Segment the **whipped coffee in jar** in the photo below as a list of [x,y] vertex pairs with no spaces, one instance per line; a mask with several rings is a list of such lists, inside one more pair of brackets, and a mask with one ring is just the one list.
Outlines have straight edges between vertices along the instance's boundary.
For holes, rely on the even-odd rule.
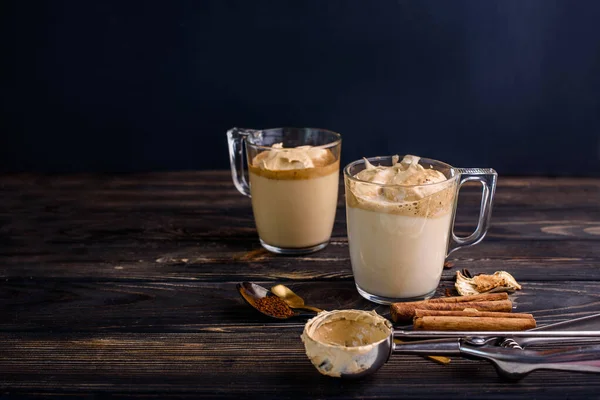
[[[252,207],[258,233],[262,246],[271,252],[290,255],[307,254],[324,248],[329,242],[336,214],[339,180],[339,163],[341,147],[341,136],[337,133],[322,129],[306,128],[281,128],[262,130],[253,130],[233,128],[228,133],[228,137],[232,175],[235,186],[243,194],[252,198]],[[249,183],[245,179],[244,168],[248,167]],[[247,164],[243,161],[245,152]]]
[[267,244],[282,248],[307,248],[328,242],[333,226],[338,195],[339,161],[329,149],[310,146],[301,146],[293,148],[283,148],[282,143],[276,143],[269,150],[259,153],[249,164],[249,172],[253,211],[259,236]]
[[[351,261],[356,287],[362,296],[372,301],[384,304],[400,301],[409,301],[431,297],[439,284],[445,259],[449,252],[463,246],[475,244],[483,238],[487,229],[491,212],[491,201],[494,193],[496,174],[493,170],[454,168],[441,162],[408,155],[401,160],[398,156],[363,159],[350,164],[345,169],[347,226]],[[459,185],[466,180],[478,180],[484,184],[484,209],[480,216],[479,226],[474,234],[466,238],[455,237],[452,230]]]

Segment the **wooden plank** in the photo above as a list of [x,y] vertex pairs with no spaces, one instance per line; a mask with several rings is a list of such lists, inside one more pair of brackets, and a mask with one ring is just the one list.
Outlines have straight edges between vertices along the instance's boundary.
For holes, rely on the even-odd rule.
[[[25,277],[80,278],[214,281],[267,279],[314,280],[352,279],[347,240],[336,240],[322,251],[308,255],[295,257],[274,255],[263,250],[257,242],[252,240],[206,241],[193,242],[176,240],[119,242],[115,244],[94,238],[86,238],[71,242],[38,244],[26,242],[19,246],[4,250],[0,262],[0,277]],[[491,273],[503,269],[509,271],[518,279],[546,281],[561,280],[581,280],[600,279],[600,247],[581,240],[544,241],[530,240],[485,240],[476,246],[459,250],[449,257],[455,264],[455,269],[467,268],[475,273]],[[444,271],[444,279],[452,279],[454,271]]]
[[[317,259],[286,259],[274,265],[272,261],[260,258],[266,253],[259,249],[253,253],[247,253],[248,259],[229,262],[219,261],[205,261],[201,259],[187,258],[185,252],[176,254],[185,258],[167,258],[162,262],[158,263],[150,261],[135,262],[125,261],[76,261],[65,259],[40,263],[35,261],[3,263],[0,267],[0,279],[40,279],[53,280],[143,281],[184,282],[188,281],[219,282],[235,280],[244,281],[265,280],[273,282],[283,280],[296,282],[305,280],[318,281],[353,280],[352,269],[348,259],[329,261],[321,261]],[[517,280],[556,281],[564,280],[577,281],[600,280],[600,262],[596,259],[588,259],[563,257],[531,259],[465,259],[455,258],[459,253],[454,253],[450,259],[454,266],[443,271],[442,281],[452,281],[457,270],[465,268],[474,273],[483,273],[490,274],[500,270],[506,270],[515,276]],[[30,261],[36,257],[27,257]]]
[[[19,219],[6,220],[0,230],[0,257],[18,254],[61,253],[76,250],[80,251],[101,244],[111,247],[119,254],[117,248],[122,247],[124,251],[133,246],[158,248],[164,245],[166,251],[172,246],[194,244],[199,249],[214,246],[228,246],[231,241],[235,250],[244,241],[248,250],[258,243],[258,237],[251,215],[243,219],[229,213],[229,215],[217,214],[202,217],[174,218],[143,216],[128,216],[121,218],[117,214],[78,218],[71,215],[70,217],[46,219],[26,217]],[[561,217],[555,213],[548,213],[531,218],[521,213],[506,216],[495,214],[493,219],[492,226],[484,242],[511,240],[507,245],[522,241],[526,244],[530,240],[541,240],[562,241],[583,240],[600,242],[600,209],[587,213],[582,210]],[[345,241],[346,235],[345,214],[339,211],[332,235],[334,241]],[[474,225],[471,221],[464,222],[459,219],[455,226],[456,235],[463,236],[470,234],[474,229]]]
[[[109,184],[114,187],[137,187],[150,184],[169,187],[178,186],[193,186],[203,182],[210,183],[216,182],[225,185],[233,185],[230,170],[206,170],[204,171],[171,171],[121,174],[89,174],[84,173],[72,174],[59,174],[47,175],[31,173],[0,173],[0,184],[8,186],[38,185],[59,186],[91,185],[96,186],[100,184]],[[514,187],[518,188],[537,187],[548,187],[555,188],[559,186],[567,188],[578,187],[600,188],[600,181],[596,178],[564,177],[508,177],[500,175],[498,181],[498,187]]]
[[84,334],[1,334],[0,341],[4,356],[0,358],[0,387],[11,394],[30,393],[72,394],[92,392],[108,394],[175,395],[188,393],[201,397],[221,397],[246,396],[287,398],[295,396],[315,398],[382,397],[437,398],[441,395],[456,397],[526,398],[543,397],[551,390],[565,396],[589,395],[600,390],[600,382],[596,375],[543,371],[535,372],[518,383],[504,381],[498,378],[492,366],[487,363],[456,358],[448,365],[438,365],[420,357],[395,355],[374,375],[359,381],[344,381],[322,376],[315,370],[306,357],[299,338],[301,327],[282,326],[265,330],[209,331],[181,334],[118,334],[106,333]]
[[[52,194],[41,193],[32,200],[13,199],[14,204],[9,204],[0,209],[0,238],[10,239],[13,246],[24,240],[32,240],[60,242],[82,239],[98,240],[153,241],[171,240],[190,241],[204,239],[220,240],[231,238],[247,238],[256,240],[257,236],[249,200],[243,198],[234,206],[215,201],[210,204],[190,208],[178,201],[174,204],[165,204],[158,208],[145,209],[136,201],[124,205],[107,207],[100,209],[94,208],[96,204],[106,204],[84,196],[78,200],[56,200]],[[592,197],[594,205],[571,208],[566,205],[529,208],[519,205],[496,205],[493,212],[492,227],[488,235],[490,239],[502,238],[561,239],[577,238],[595,240],[600,240],[600,196]],[[478,212],[478,200],[469,204],[460,204],[457,217],[456,229],[459,234],[467,234],[473,230]],[[346,237],[345,208],[341,205],[337,211],[333,234],[334,238]],[[0,250],[5,246],[0,240]]]
[[[66,191],[43,189],[38,190],[21,191],[5,198],[0,201],[1,207],[18,207],[23,204],[32,205],[51,205],[55,207],[63,203],[95,211],[111,210],[120,208],[124,210],[159,211],[173,209],[180,209],[187,212],[204,207],[211,207],[216,205],[220,208],[248,208],[250,203],[249,199],[231,189],[216,191],[209,191],[204,188],[194,192],[156,192],[144,190],[139,195],[125,194],[115,190],[99,193],[97,189]],[[499,189],[494,200],[495,207],[505,206],[510,207],[522,207],[530,209],[546,209],[563,206],[567,208],[586,207],[592,208],[597,206],[598,193],[595,189],[589,192],[581,191],[574,193],[564,193],[549,188],[545,191],[526,189],[503,192]],[[460,196],[460,203],[476,205],[480,200],[479,192],[465,191]],[[339,206],[343,206],[343,190],[340,190]]]
[[[236,191],[227,173],[200,172],[185,174],[170,173],[125,176],[111,175],[49,176],[28,176],[8,175],[0,176],[0,186],[4,192],[12,195],[0,198],[0,205],[17,205],[25,201],[35,203],[73,202],[78,205],[81,201],[88,202],[87,207],[94,209],[127,208],[144,209],[173,207],[190,209],[213,204],[217,201],[221,207],[247,206],[249,200]],[[562,205],[572,207],[582,206],[595,207],[600,196],[600,179],[563,178],[559,179],[543,178],[505,178],[499,180],[495,203],[499,206],[518,206],[534,208]],[[479,187],[475,183],[461,189],[461,201],[476,203],[479,197]],[[340,185],[340,204],[343,203],[343,186]]]
[[[0,213],[0,256],[18,256],[5,259],[4,272],[8,265],[23,264],[24,256],[31,255],[36,261],[47,262],[68,254],[69,261],[90,260],[112,263],[132,262],[132,257],[149,263],[147,258],[130,251],[132,245],[151,252],[162,242],[197,243],[199,250],[213,242],[215,246],[222,246],[222,240],[248,240],[247,252],[258,242],[248,200],[231,191],[234,205],[202,200],[201,205],[180,200],[181,193],[171,193],[172,183],[181,180],[192,193],[205,200],[206,190],[201,182],[198,187],[189,184],[193,173],[173,174],[174,180],[159,174],[141,175],[165,185],[160,187],[166,199],[179,198],[172,205],[170,201],[154,208],[145,209],[139,198],[127,200],[125,204],[114,204],[94,195],[95,191],[118,197],[122,195],[117,188],[123,182],[133,186],[138,181],[130,178],[97,176],[84,178],[70,177],[48,178],[49,183],[41,177],[30,177],[29,188],[22,180],[10,181],[11,175],[4,177],[19,190],[35,190],[26,196],[3,196],[14,202],[5,214]],[[510,200],[503,205],[497,200],[492,227],[485,241],[505,239],[566,240],[574,239],[600,240],[600,212],[595,180],[582,180],[578,193],[554,186],[558,183],[572,188],[573,181],[536,179],[529,183],[519,180],[509,180],[503,187],[514,188],[504,196]],[[464,236],[471,232],[478,197],[462,197],[455,231]],[[344,208],[339,207],[333,235],[335,241],[343,241],[346,235]],[[585,206],[573,209],[565,209],[565,199],[585,198]],[[523,203],[512,202],[514,193],[524,195],[537,208],[528,210]],[[106,243],[109,254],[96,255],[89,244]],[[153,204],[158,193],[142,186],[138,191]],[[212,184],[223,184],[212,175],[198,174]],[[578,254],[565,254],[566,258],[588,261]],[[547,203],[548,199],[562,201],[560,208]],[[220,189],[216,195],[222,201],[224,196]],[[181,259],[189,259],[195,256],[182,254]],[[156,259],[165,258],[160,254],[154,254]],[[114,243],[125,243],[122,249]],[[228,176],[222,173],[217,175],[224,179]],[[98,204],[102,205],[102,211],[95,208]],[[557,200],[557,194],[567,196]],[[89,191],[80,191],[82,185]],[[498,200],[503,196],[499,189]],[[162,252],[171,253],[166,247]],[[477,194],[468,190],[464,193]]]
[[[69,281],[38,279],[4,279],[0,288],[0,297],[3,307],[0,317],[0,331],[61,331],[66,332],[89,331],[123,331],[168,332],[194,331],[201,327],[212,326],[271,323],[278,327],[282,324],[262,315],[243,302],[235,288],[235,282],[215,283],[193,282],[119,282]],[[600,282],[547,282],[523,281],[524,289],[512,295],[515,311],[532,313],[540,323],[558,318],[566,319],[600,312]],[[321,282],[306,281],[297,283],[282,280],[277,282],[287,284],[309,304],[324,309],[374,309],[382,315],[389,315],[389,308],[372,303],[362,298],[356,290],[353,281]],[[453,282],[443,282],[438,289],[437,296],[444,296],[447,289],[453,289]],[[273,286],[276,282],[261,282],[267,287]]]

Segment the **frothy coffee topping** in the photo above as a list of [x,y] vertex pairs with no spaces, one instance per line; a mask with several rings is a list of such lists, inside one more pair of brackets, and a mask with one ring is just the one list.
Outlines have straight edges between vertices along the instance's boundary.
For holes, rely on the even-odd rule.
[[344,374],[352,375],[361,373],[373,366],[381,350],[379,346],[383,341],[390,340],[393,328],[390,322],[373,311],[353,310],[336,310],[332,311],[323,311],[307,322],[301,337],[308,357],[321,374],[338,377]]
[[319,342],[331,345],[337,346],[354,347],[367,345],[381,341],[389,336],[389,330],[383,324],[376,324],[371,321],[366,321],[359,319],[351,319],[341,318],[322,325],[313,333],[313,339]]
[[357,174],[356,178],[364,181],[392,185],[425,185],[431,183],[443,182],[447,179],[444,174],[439,171],[429,168],[427,169],[419,164],[420,157],[411,155],[407,155],[398,163],[399,155],[392,156],[392,167],[380,166],[373,166],[369,161],[365,159],[366,168]]
[[276,171],[285,170],[313,168],[330,164],[333,160],[333,156],[329,150],[321,148],[306,145],[293,148],[283,148],[283,143],[277,143],[272,146],[270,151],[263,152],[256,156],[253,161],[253,165],[262,169]]
[[310,146],[306,145],[292,148],[283,148],[283,143],[278,143],[271,146],[270,150],[264,151],[255,156],[249,166],[250,171],[268,178],[275,179],[308,179],[315,177],[328,175],[333,172],[339,169],[339,162],[330,150],[319,147]]
[[349,180],[347,186],[348,205],[369,210],[403,215],[432,217],[446,214],[452,210],[456,188],[456,179],[449,179],[441,172],[432,168],[426,168],[419,163],[420,157],[407,154],[400,163],[397,155],[392,158],[392,166],[375,166],[365,159],[366,168],[354,176],[362,182]]

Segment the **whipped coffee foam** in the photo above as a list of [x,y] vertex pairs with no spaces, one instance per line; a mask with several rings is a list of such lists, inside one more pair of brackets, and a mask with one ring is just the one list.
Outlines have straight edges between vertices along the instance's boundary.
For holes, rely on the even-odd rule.
[[348,185],[347,200],[349,206],[374,211],[412,216],[437,216],[451,212],[454,200],[456,179],[449,179],[441,172],[431,168],[427,168],[419,164],[420,157],[407,155],[398,163],[399,157],[393,156],[393,166],[375,166],[365,159],[366,168],[354,176],[359,181],[351,180]]
[[283,148],[282,143],[278,143],[271,146],[271,150],[263,152],[256,156],[251,165],[266,170],[279,171],[283,170],[304,169],[326,166],[336,160],[333,154],[327,149],[305,145],[293,148]]
[[385,166],[374,166],[365,158],[366,169],[358,173],[356,177],[361,180],[376,183],[392,185],[423,185],[445,181],[446,177],[439,171],[429,168],[427,169],[419,164],[420,157],[411,155],[407,155],[398,163],[399,155],[392,156],[393,165],[389,167]]

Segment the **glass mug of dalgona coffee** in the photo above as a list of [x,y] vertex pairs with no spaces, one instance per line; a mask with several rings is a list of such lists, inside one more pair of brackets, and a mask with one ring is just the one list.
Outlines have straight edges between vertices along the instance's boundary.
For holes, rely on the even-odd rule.
[[[476,244],[483,239],[489,227],[497,174],[493,169],[467,168],[456,168],[439,161],[408,155],[401,158],[397,156],[376,157],[354,161],[344,168],[347,227],[351,263],[357,291],[365,298],[379,304],[425,299],[431,297],[439,284],[446,256],[459,248]],[[469,237],[456,237],[453,229],[459,189],[464,182],[479,181],[483,189],[480,213],[476,230]]]
[[[233,128],[227,132],[232,176],[235,186],[242,194],[251,197],[254,218],[261,244],[266,249],[277,254],[297,255],[310,253],[324,248],[329,242],[334,222],[338,196],[341,143],[341,134],[322,129],[306,128],[283,128],[256,130]],[[249,183],[246,179],[244,169],[248,169]]]

